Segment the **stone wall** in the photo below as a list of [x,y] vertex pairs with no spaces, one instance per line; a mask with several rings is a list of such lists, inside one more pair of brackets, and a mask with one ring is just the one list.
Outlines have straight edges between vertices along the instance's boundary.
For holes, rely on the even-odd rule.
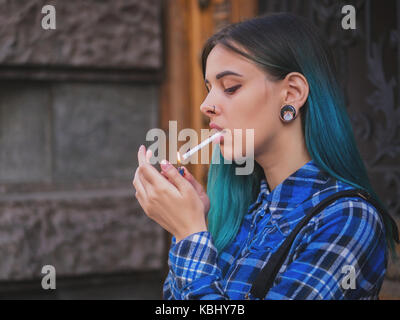
[[55,84],[25,83],[15,82],[2,85],[3,91],[0,98],[0,249],[0,280],[28,279],[40,276],[41,267],[46,264],[55,265],[58,275],[75,275],[87,273],[115,272],[123,270],[149,270],[161,268],[163,247],[161,228],[145,216],[135,198],[131,182],[137,163],[136,153],[140,144],[144,143],[147,130],[157,126],[158,91],[156,86],[135,86],[127,84],[83,84],[69,83]]
[[132,190],[126,188],[90,192],[86,190],[32,195],[19,198],[4,197],[0,204],[0,254],[2,258],[0,264],[0,280],[23,280],[38,279],[42,277],[41,270],[44,265],[54,265],[58,277],[94,274],[108,274],[121,272],[159,270],[162,266],[161,256],[163,251],[162,230],[142,213],[140,208],[134,198]]
[[[87,0],[83,1],[77,0],[64,1],[60,0],[26,0],[22,1],[2,0],[0,4],[0,78],[67,79],[77,80],[88,79],[92,81],[121,79],[138,81],[160,79],[158,71],[162,68],[162,0],[121,0],[105,1]],[[45,15],[41,9],[46,5],[53,5],[55,9],[56,25],[56,30],[43,30],[42,21]]]
[[[46,1],[40,0],[16,1],[0,0],[0,258],[0,282],[11,288],[40,279],[42,266],[49,264],[56,268],[57,278],[149,272],[162,272],[164,258],[164,231],[145,215],[135,199],[132,181],[137,164],[137,149],[144,141],[148,130],[159,126],[159,88],[162,78],[163,57],[162,30],[162,1],[119,0],[115,1]],[[41,28],[42,8],[46,3],[56,7],[57,26],[55,31]]]

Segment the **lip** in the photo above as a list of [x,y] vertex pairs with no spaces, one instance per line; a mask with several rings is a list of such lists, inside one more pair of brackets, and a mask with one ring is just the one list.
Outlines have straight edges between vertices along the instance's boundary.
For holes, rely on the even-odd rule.
[[210,122],[209,126],[210,126],[211,129],[215,129],[219,131],[221,131],[224,129],[220,127],[214,123]]

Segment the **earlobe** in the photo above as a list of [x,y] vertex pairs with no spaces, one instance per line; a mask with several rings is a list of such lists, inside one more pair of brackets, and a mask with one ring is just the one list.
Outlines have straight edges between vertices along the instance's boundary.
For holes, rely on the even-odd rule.
[[282,107],[280,111],[280,119],[284,122],[286,123],[291,122],[296,118],[297,112],[296,114],[296,109],[291,105],[286,105]]

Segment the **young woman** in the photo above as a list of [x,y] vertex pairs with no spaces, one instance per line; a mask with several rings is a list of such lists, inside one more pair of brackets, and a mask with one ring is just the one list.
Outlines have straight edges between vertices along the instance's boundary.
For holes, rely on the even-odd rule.
[[[251,175],[235,175],[236,163],[226,164],[223,160],[241,156],[222,138],[213,155],[220,158],[219,164],[211,164],[208,179],[207,195],[186,169],[184,179],[168,161],[161,164],[162,174],[148,163],[149,154],[142,145],[138,153],[139,165],[133,182],[137,198],[147,215],[173,234],[169,257],[169,273],[164,284],[164,299],[255,299],[249,292],[255,278],[309,209],[336,192],[359,188],[366,191],[383,206],[371,186],[362,160],[359,154],[341,92],[336,79],[331,55],[323,40],[309,24],[294,15],[277,14],[255,18],[230,25],[212,36],[205,44],[202,55],[203,73],[208,94],[200,108],[210,120],[210,127],[218,129],[254,129],[254,148],[255,170]],[[397,230],[390,220],[381,216],[377,209],[363,198],[351,196],[337,199],[313,218],[299,232],[265,299],[377,299],[387,267],[387,245],[393,243]]]

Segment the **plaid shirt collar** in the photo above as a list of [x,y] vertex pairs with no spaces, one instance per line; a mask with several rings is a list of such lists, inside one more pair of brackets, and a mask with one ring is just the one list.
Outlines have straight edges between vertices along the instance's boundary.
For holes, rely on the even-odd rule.
[[256,202],[251,205],[248,212],[251,212],[260,205],[264,208],[268,206],[272,214],[278,207],[280,208],[284,207],[291,210],[296,207],[316,193],[324,189],[324,187],[331,178],[326,172],[319,167],[313,159],[312,159],[288,177],[271,191],[270,191],[267,180],[265,178],[261,180],[260,189]]

